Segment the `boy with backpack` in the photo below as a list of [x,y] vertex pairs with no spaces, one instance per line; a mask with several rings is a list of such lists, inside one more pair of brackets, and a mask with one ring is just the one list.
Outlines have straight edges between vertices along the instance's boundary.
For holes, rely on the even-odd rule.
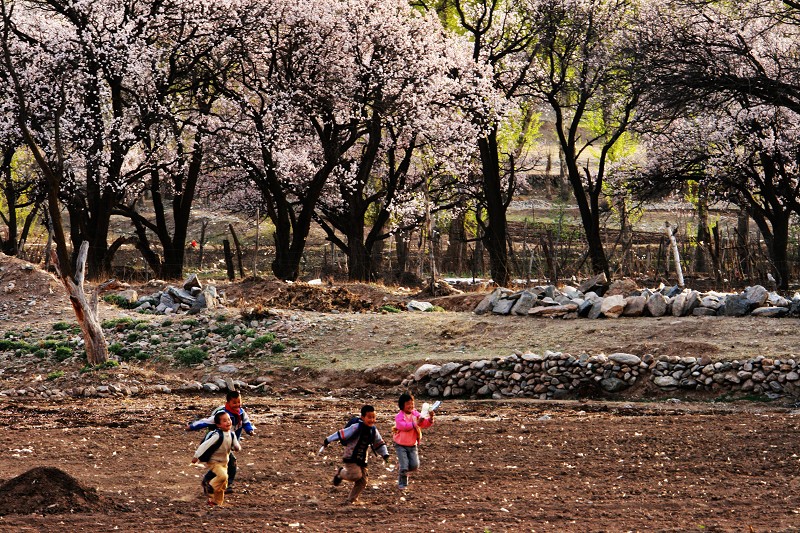
[[230,417],[225,411],[214,414],[215,430],[211,431],[197,449],[191,463],[204,462],[213,476],[209,484],[211,492],[208,501],[209,505],[223,505],[224,496],[228,483],[228,460],[232,450],[240,451],[241,447],[235,434],[232,430],[232,422]]
[[389,457],[388,450],[385,443],[375,425],[376,415],[374,407],[370,405],[364,405],[361,409],[361,417],[352,420],[342,429],[325,438],[321,452],[332,442],[339,440],[344,447],[343,460],[343,465],[339,467],[333,479],[333,486],[339,486],[342,480],[353,481],[354,485],[347,499],[347,503],[355,503],[368,482],[368,475],[367,466],[369,449],[383,458],[388,465]]
[[[231,419],[232,425],[237,441],[241,441],[242,430],[250,436],[254,434],[255,429],[246,412],[242,407],[242,402],[239,391],[226,392],[226,400],[225,404],[215,409],[210,416],[190,423],[185,427],[188,432],[207,428],[210,432],[215,426],[215,416],[219,413],[227,413]],[[233,493],[233,485],[237,472],[237,464],[235,455],[230,453],[227,469],[228,486],[225,493]],[[204,492],[210,493],[210,483],[214,476],[214,472],[209,470],[201,482]]]

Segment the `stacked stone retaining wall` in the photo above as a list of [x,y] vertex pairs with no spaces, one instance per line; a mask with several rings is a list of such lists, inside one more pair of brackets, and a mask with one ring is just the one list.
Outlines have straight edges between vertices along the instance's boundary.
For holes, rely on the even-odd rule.
[[653,394],[673,395],[677,392],[711,392],[778,397],[800,398],[800,368],[794,359],[773,359],[760,356],[746,361],[713,362],[708,357],[644,356],[622,353],[592,355],[586,354],[575,356],[558,352],[546,352],[542,355],[530,353],[516,354],[502,358],[421,366],[402,383],[404,387],[433,398],[524,398],[555,399],[575,398],[601,393],[612,396],[638,385],[646,384],[653,388]]

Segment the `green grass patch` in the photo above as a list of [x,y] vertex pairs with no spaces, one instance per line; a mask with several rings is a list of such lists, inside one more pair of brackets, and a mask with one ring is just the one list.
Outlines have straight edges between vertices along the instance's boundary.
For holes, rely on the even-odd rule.
[[56,331],[65,331],[69,330],[73,327],[70,323],[61,321],[53,324],[52,328]]
[[402,310],[392,305],[388,305],[383,305],[380,309],[380,311],[388,313],[400,313],[401,311]]
[[85,373],[114,368],[119,366],[119,362],[114,360],[108,360],[104,362],[97,365],[86,365],[80,369],[80,373]]
[[235,324],[227,324],[227,323],[218,326],[211,330],[212,332],[224,337],[230,337],[236,334],[235,330],[236,326]]
[[58,361],[61,362],[73,356],[74,350],[67,346],[57,346],[54,354],[54,358]]
[[267,334],[263,335],[256,338],[251,342],[250,346],[257,350],[264,348],[268,345],[272,344],[275,340],[275,336],[272,332]]
[[51,372],[46,376],[46,380],[51,381],[55,380],[64,376],[64,371],[62,370],[58,370],[56,371]]
[[116,294],[108,294],[103,297],[103,300],[108,303],[124,309],[133,309],[141,305],[137,302],[129,302],[127,299]]
[[123,331],[136,328],[137,325],[146,321],[136,320],[128,317],[119,318],[106,320],[102,322],[101,326],[105,329],[113,329],[119,331]]
[[286,346],[281,342],[274,342],[276,343],[272,344],[271,351],[276,354],[285,352],[286,348]]
[[194,347],[190,347],[188,348],[180,349],[175,352],[174,357],[177,362],[185,366],[189,366],[201,363],[207,359],[208,355],[206,351],[200,348]]

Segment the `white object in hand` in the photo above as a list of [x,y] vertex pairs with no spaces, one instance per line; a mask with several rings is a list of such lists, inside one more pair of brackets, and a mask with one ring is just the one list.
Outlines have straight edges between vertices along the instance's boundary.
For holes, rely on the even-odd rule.
[[318,450],[318,455],[322,455],[327,447],[323,446]]
[[436,401],[432,406],[428,402],[423,403],[422,409],[420,413],[420,418],[427,418],[430,412],[438,408],[441,403],[440,401]]

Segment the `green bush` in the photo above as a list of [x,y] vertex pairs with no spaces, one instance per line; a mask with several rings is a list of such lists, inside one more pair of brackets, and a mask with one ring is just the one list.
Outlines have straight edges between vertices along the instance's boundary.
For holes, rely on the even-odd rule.
[[5,339],[0,339],[0,351],[13,350],[20,350],[24,353],[25,352],[33,352],[37,348],[23,341],[17,341]]
[[111,319],[103,321],[101,325],[104,329],[115,329],[118,331],[123,331],[134,328],[143,321],[136,321],[128,317],[122,317],[124,318]]
[[399,313],[402,311],[396,307],[392,305],[383,305],[380,309],[381,311],[389,313]]
[[445,312],[445,310],[443,307],[437,306],[434,305],[434,306],[426,310],[426,312]]
[[164,327],[169,327],[173,325],[173,321],[168,319],[167,319],[162,322],[161,321],[161,326]]
[[186,348],[177,350],[174,355],[175,360],[182,365],[189,366],[201,363],[207,359],[208,355],[206,351],[197,347]]
[[271,351],[274,353],[282,353],[286,350],[286,346],[281,342],[277,342],[272,345]]
[[126,299],[116,294],[108,294],[103,297],[104,301],[111,304],[124,309],[133,309],[141,305],[137,302],[130,302]]
[[274,341],[276,337],[272,332],[267,334],[263,335],[256,338],[252,341],[251,345],[255,350],[260,349],[270,344]]
[[57,322],[53,324],[53,329],[56,331],[66,331],[71,329],[72,325],[66,322],[60,321],[62,322]]
[[199,321],[196,319],[191,318],[189,319],[185,319],[181,321],[181,324],[186,326],[195,327],[199,325]]
[[87,365],[81,368],[80,371],[82,373],[92,372],[94,371],[112,368],[118,367],[120,362],[113,360],[108,360],[104,362],[97,365]]
[[56,360],[60,362],[72,357],[73,353],[73,349],[69,347],[61,345],[56,348],[54,356]]
[[213,329],[212,332],[224,337],[230,337],[235,335],[235,328],[236,328],[235,324],[222,324]]
[[61,377],[63,377],[65,371],[59,370],[49,373],[46,377],[47,380],[52,381]]

